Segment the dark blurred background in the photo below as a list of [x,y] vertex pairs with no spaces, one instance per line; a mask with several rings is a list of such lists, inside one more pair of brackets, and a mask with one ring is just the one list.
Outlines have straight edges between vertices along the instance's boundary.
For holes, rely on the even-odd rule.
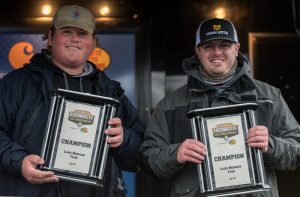
[[[254,77],[280,88],[287,102],[298,121],[300,121],[300,89],[297,80],[300,73],[298,56],[300,56],[300,36],[297,32],[300,25],[300,5],[299,0],[174,0],[97,0],[79,0],[75,1],[67,0],[46,1],[38,0],[12,0],[0,2],[0,32],[13,32],[17,30],[28,31],[37,31],[46,30],[47,23],[31,23],[29,19],[40,16],[39,10],[42,3],[47,2],[53,5],[53,9],[66,4],[76,4],[84,6],[92,10],[99,19],[97,26],[100,32],[108,33],[132,31],[136,32],[143,28],[143,41],[138,50],[147,51],[145,56],[147,60],[145,64],[149,65],[149,78],[145,81],[150,87],[151,103],[151,108],[155,107],[157,101],[170,91],[175,89],[185,82],[185,75],[181,67],[182,60],[194,54],[195,32],[200,22],[205,19],[218,16],[231,20],[235,25],[241,45],[241,50],[250,60]],[[166,191],[167,185],[161,181],[152,179],[142,172],[137,175],[136,196],[143,197],[163,197],[167,195]],[[278,172],[278,181],[280,196],[297,196],[299,192],[297,187],[300,179],[300,169],[289,172]],[[106,3],[111,6],[111,13],[107,16],[101,16],[98,11],[100,3]],[[146,122],[149,116],[145,115]]]

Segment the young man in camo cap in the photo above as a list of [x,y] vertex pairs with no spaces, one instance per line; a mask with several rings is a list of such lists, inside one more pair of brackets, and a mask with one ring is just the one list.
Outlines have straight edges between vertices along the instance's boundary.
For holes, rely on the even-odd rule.
[[[59,9],[54,16],[51,27],[46,37],[48,48],[33,56],[29,64],[18,70],[13,71],[5,76],[0,82],[0,192],[0,196],[34,196],[39,197],[84,196],[107,197],[125,196],[126,190],[122,177],[121,170],[136,170],[136,159],[143,137],[144,125],[138,115],[137,111],[129,101],[119,83],[111,80],[91,62],[86,61],[96,45],[95,26],[95,19],[92,13],[86,8],[75,5],[67,5]],[[112,119],[107,123],[112,126],[104,132],[110,136],[107,141],[109,145],[104,187],[97,187],[85,184],[61,180],[52,172],[39,170],[37,166],[45,163],[40,156],[50,106],[51,92],[57,88],[115,98],[120,101],[117,117]]]

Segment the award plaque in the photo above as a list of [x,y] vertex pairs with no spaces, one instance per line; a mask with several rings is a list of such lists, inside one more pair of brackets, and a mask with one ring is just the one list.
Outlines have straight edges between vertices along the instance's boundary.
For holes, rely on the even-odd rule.
[[255,116],[254,111],[257,107],[257,103],[245,103],[220,107],[216,107],[193,110],[187,113],[192,125],[193,138],[200,141],[206,145],[207,155],[205,159],[201,164],[197,164],[198,175],[199,179],[200,193],[206,196],[226,196],[264,191],[268,191],[270,188],[265,182],[265,176],[264,165],[261,150],[247,146],[246,142],[248,129],[255,125]]
[[107,122],[115,116],[119,102],[112,98],[66,90],[60,89],[53,92],[45,134],[41,154],[41,158],[46,162],[40,166],[40,170],[48,170],[53,171],[55,175],[61,179],[99,186],[103,185],[106,161],[109,145],[105,142],[108,136],[104,134],[104,130],[110,127]]

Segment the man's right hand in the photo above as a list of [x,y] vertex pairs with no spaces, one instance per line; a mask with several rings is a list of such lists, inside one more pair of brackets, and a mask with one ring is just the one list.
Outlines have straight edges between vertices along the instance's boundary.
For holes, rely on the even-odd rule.
[[206,148],[204,144],[196,140],[192,139],[187,139],[179,146],[177,154],[177,160],[180,164],[181,163],[191,162],[201,164],[204,159],[206,155]]
[[36,166],[39,165],[44,164],[44,162],[40,156],[36,155],[30,155],[25,157],[22,163],[22,173],[26,180],[31,183],[34,184],[39,184],[53,182],[58,182],[59,180],[57,176],[55,176],[53,172],[49,171],[43,171],[36,169]]

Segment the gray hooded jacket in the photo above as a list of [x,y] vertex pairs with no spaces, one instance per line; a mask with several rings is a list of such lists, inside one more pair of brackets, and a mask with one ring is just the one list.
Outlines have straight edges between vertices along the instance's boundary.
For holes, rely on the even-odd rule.
[[191,197],[200,196],[199,189],[199,184],[196,165],[192,163],[179,164],[176,158],[178,148],[183,141],[188,138],[192,138],[192,131],[190,121],[187,117],[188,111],[197,108],[204,108],[252,102],[257,103],[258,107],[255,113],[257,125],[263,125],[267,127],[269,131],[269,147],[267,152],[263,154],[263,160],[265,165],[266,177],[266,182],[271,188],[269,192],[261,192],[248,194],[245,196],[251,196],[278,197],[278,191],[275,170],[292,170],[299,166],[300,162],[300,129],[299,125],[290,111],[280,92],[280,90],[263,82],[253,79],[249,73],[250,67],[246,58],[239,53],[237,74],[232,80],[230,85],[220,94],[216,94],[217,90],[214,87],[206,85],[200,75],[199,68],[199,61],[195,55],[183,62],[183,68],[188,76],[188,80],[187,84],[166,96],[157,106],[147,127],[143,143],[141,147],[139,160],[144,169],[150,174],[162,179],[167,180],[170,184],[170,191],[169,196],[180,196]]

